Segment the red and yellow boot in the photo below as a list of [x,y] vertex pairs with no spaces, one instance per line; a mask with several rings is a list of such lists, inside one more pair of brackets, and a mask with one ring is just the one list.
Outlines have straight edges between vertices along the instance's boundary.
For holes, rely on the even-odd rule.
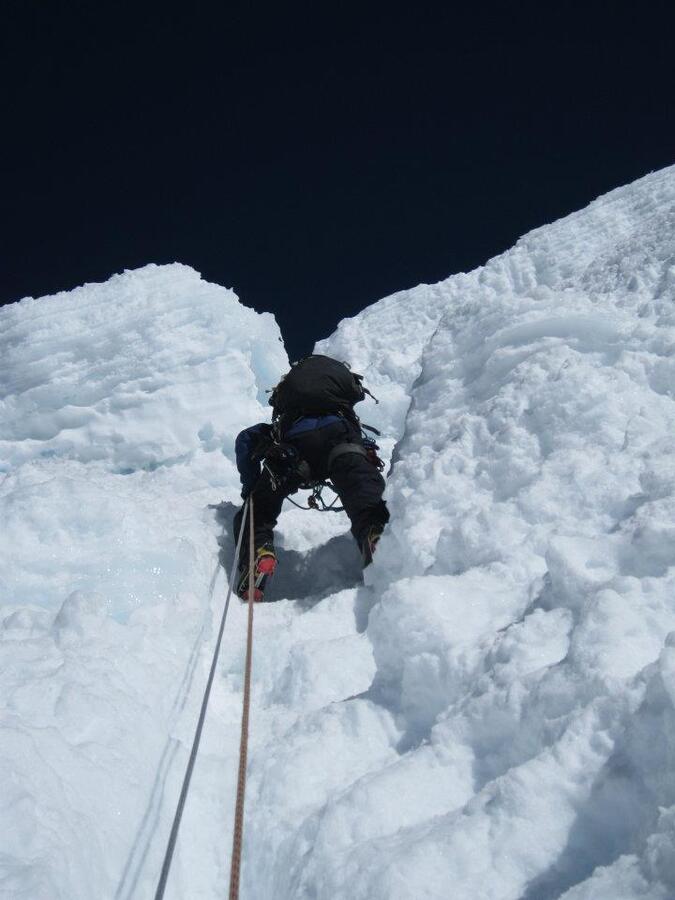
[[[254,600],[262,603],[267,582],[273,575],[277,564],[276,554],[272,545],[268,544],[262,546],[256,551],[254,567]],[[247,563],[240,571],[237,593],[244,602],[248,602],[249,586],[249,567]]]

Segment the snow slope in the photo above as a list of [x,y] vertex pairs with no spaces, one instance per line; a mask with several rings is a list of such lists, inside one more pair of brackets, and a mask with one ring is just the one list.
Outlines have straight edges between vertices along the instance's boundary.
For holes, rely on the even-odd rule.
[[[386,298],[340,326],[317,350],[349,359],[381,402],[363,404],[362,417],[385,431],[383,446],[393,460],[387,492],[393,519],[363,586],[344,518],[289,511],[282,515],[277,602],[257,609],[253,709],[242,898],[419,899],[675,898],[675,425],[675,166],[613,192],[572,216],[532,233],[481,269]],[[228,290],[204,283],[186,266],[147,267],[77,291],[1,309],[0,504],[5,536],[0,549],[1,698],[0,896],[28,898],[152,898],[203,685],[225,580],[217,561],[230,555],[229,522],[238,497],[231,447],[238,428],[265,416],[265,393],[287,364],[273,320],[242,307]],[[214,899],[226,891],[240,709],[244,609],[232,606],[216,686],[167,896]],[[225,500],[216,515],[206,504]]]

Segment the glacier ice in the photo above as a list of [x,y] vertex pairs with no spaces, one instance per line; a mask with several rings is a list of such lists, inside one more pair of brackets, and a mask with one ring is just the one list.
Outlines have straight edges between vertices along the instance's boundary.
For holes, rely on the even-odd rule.
[[[363,585],[343,518],[287,510],[280,520],[278,602],[257,609],[253,708],[242,897],[393,900],[455,897],[535,900],[675,897],[675,457],[675,166],[608,194],[578,213],[526,235],[509,251],[477,270],[387,297],[342,324],[316,350],[349,360],[381,402],[360,408],[363,419],[383,430],[392,520]],[[266,417],[265,394],[288,364],[274,319],[241,306],[231,291],[204,282],[189,267],[151,266],[53,297],[25,301],[0,310],[0,505],[4,538],[0,550],[0,768],[0,896],[32,898],[152,897],[199,703],[225,580],[218,563],[230,554],[229,517],[239,497],[232,442],[240,427]],[[202,746],[166,896],[175,898],[222,897],[227,883],[242,681],[244,609],[232,607]],[[224,500],[219,517],[207,504]]]

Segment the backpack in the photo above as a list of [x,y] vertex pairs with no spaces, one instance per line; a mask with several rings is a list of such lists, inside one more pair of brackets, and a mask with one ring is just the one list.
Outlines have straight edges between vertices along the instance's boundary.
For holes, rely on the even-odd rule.
[[299,417],[332,413],[340,413],[351,419],[356,418],[353,409],[354,404],[364,399],[366,392],[362,384],[362,376],[352,372],[346,364],[326,356],[312,355],[296,363],[273,390],[269,402],[274,411],[274,420],[283,419],[284,426]]

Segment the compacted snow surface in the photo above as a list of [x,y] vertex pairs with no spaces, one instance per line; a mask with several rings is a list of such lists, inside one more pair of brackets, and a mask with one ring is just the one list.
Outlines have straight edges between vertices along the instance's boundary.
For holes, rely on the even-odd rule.
[[[393,517],[364,583],[344,517],[284,511],[279,534],[280,569],[268,603],[256,608],[253,698],[242,900],[574,899],[675,898],[675,167],[602,197],[585,210],[532,233],[481,269],[386,298],[345,323],[316,350],[349,360],[381,402],[359,407],[363,420],[384,430],[383,449],[392,462],[387,495]],[[0,310],[0,699],[0,897],[78,900],[152,898],[203,691],[232,554],[231,517],[239,501],[232,446],[238,429],[268,416],[265,393],[288,366],[274,319],[241,306],[231,291],[204,282],[190,268],[177,265],[142,269],[53,297],[23,301]],[[241,704],[245,607],[232,604],[209,712],[166,897],[214,900],[227,892]]]

